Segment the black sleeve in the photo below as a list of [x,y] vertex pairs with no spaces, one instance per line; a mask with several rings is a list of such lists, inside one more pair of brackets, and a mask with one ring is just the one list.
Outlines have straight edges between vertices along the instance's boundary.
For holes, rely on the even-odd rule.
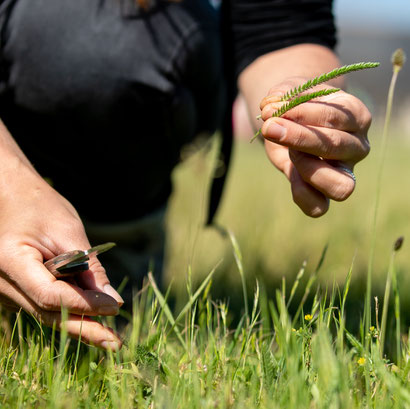
[[227,24],[224,31],[229,27],[230,32],[228,36],[232,46],[231,55],[234,70],[237,76],[248,65],[263,54],[286,47],[302,43],[314,43],[334,48],[336,41],[336,33],[332,11],[332,0],[224,0],[230,3],[223,24]]

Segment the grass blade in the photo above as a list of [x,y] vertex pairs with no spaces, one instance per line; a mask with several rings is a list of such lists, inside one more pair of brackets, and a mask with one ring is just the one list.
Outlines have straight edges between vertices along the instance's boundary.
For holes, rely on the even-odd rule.
[[157,298],[160,305],[164,312],[174,331],[178,339],[181,343],[185,350],[188,349],[179,329],[176,325],[176,323],[172,313],[166,301],[161,292],[158,288],[154,278],[151,272],[149,272],[148,275],[149,282]]

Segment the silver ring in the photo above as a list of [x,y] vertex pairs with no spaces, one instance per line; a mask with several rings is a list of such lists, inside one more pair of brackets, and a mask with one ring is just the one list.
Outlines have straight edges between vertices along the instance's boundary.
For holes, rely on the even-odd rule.
[[353,171],[348,168],[344,166],[338,166],[337,168],[347,174],[352,178],[355,183],[356,183],[356,178],[353,172]]

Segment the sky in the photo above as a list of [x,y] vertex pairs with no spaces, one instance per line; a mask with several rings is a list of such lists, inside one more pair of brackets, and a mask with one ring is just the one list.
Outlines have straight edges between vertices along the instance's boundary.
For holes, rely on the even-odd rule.
[[334,11],[339,27],[362,27],[362,29],[371,29],[404,33],[410,34],[410,0],[334,0]]

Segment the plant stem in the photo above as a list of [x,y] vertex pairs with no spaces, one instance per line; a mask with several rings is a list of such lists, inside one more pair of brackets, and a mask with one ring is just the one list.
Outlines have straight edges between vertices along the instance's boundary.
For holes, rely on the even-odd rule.
[[[367,276],[366,302],[365,317],[365,331],[367,331],[371,325],[371,297],[372,279],[374,256],[376,241],[376,229],[380,198],[382,176],[386,153],[387,137],[390,124],[391,115],[394,93],[395,86],[397,79],[398,73],[401,67],[394,65],[393,68],[393,73],[389,89],[387,103],[386,113],[384,126],[381,143],[381,152],[376,181],[376,190],[375,201],[372,225],[371,242],[369,257]],[[369,345],[369,340],[366,343],[366,350]]]
[[389,306],[389,301],[391,289],[392,277],[396,252],[393,248],[393,250],[390,259],[385,288],[384,298],[383,299],[383,306],[381,323],[380,330],[380,357],[383,358],[386,330],[387,318]]
[[401,365],[402,356],[401,351],[401,338],[400,329],[401,325],[400,312],[400,298],[398,288],[397,279],[397,275],[394,263],[392,266],[392,279],[394,299],[394,304],[395,308],[394,308],[396,323],[396,352],[397,356],[396,361],[397,361],[397,365]]

